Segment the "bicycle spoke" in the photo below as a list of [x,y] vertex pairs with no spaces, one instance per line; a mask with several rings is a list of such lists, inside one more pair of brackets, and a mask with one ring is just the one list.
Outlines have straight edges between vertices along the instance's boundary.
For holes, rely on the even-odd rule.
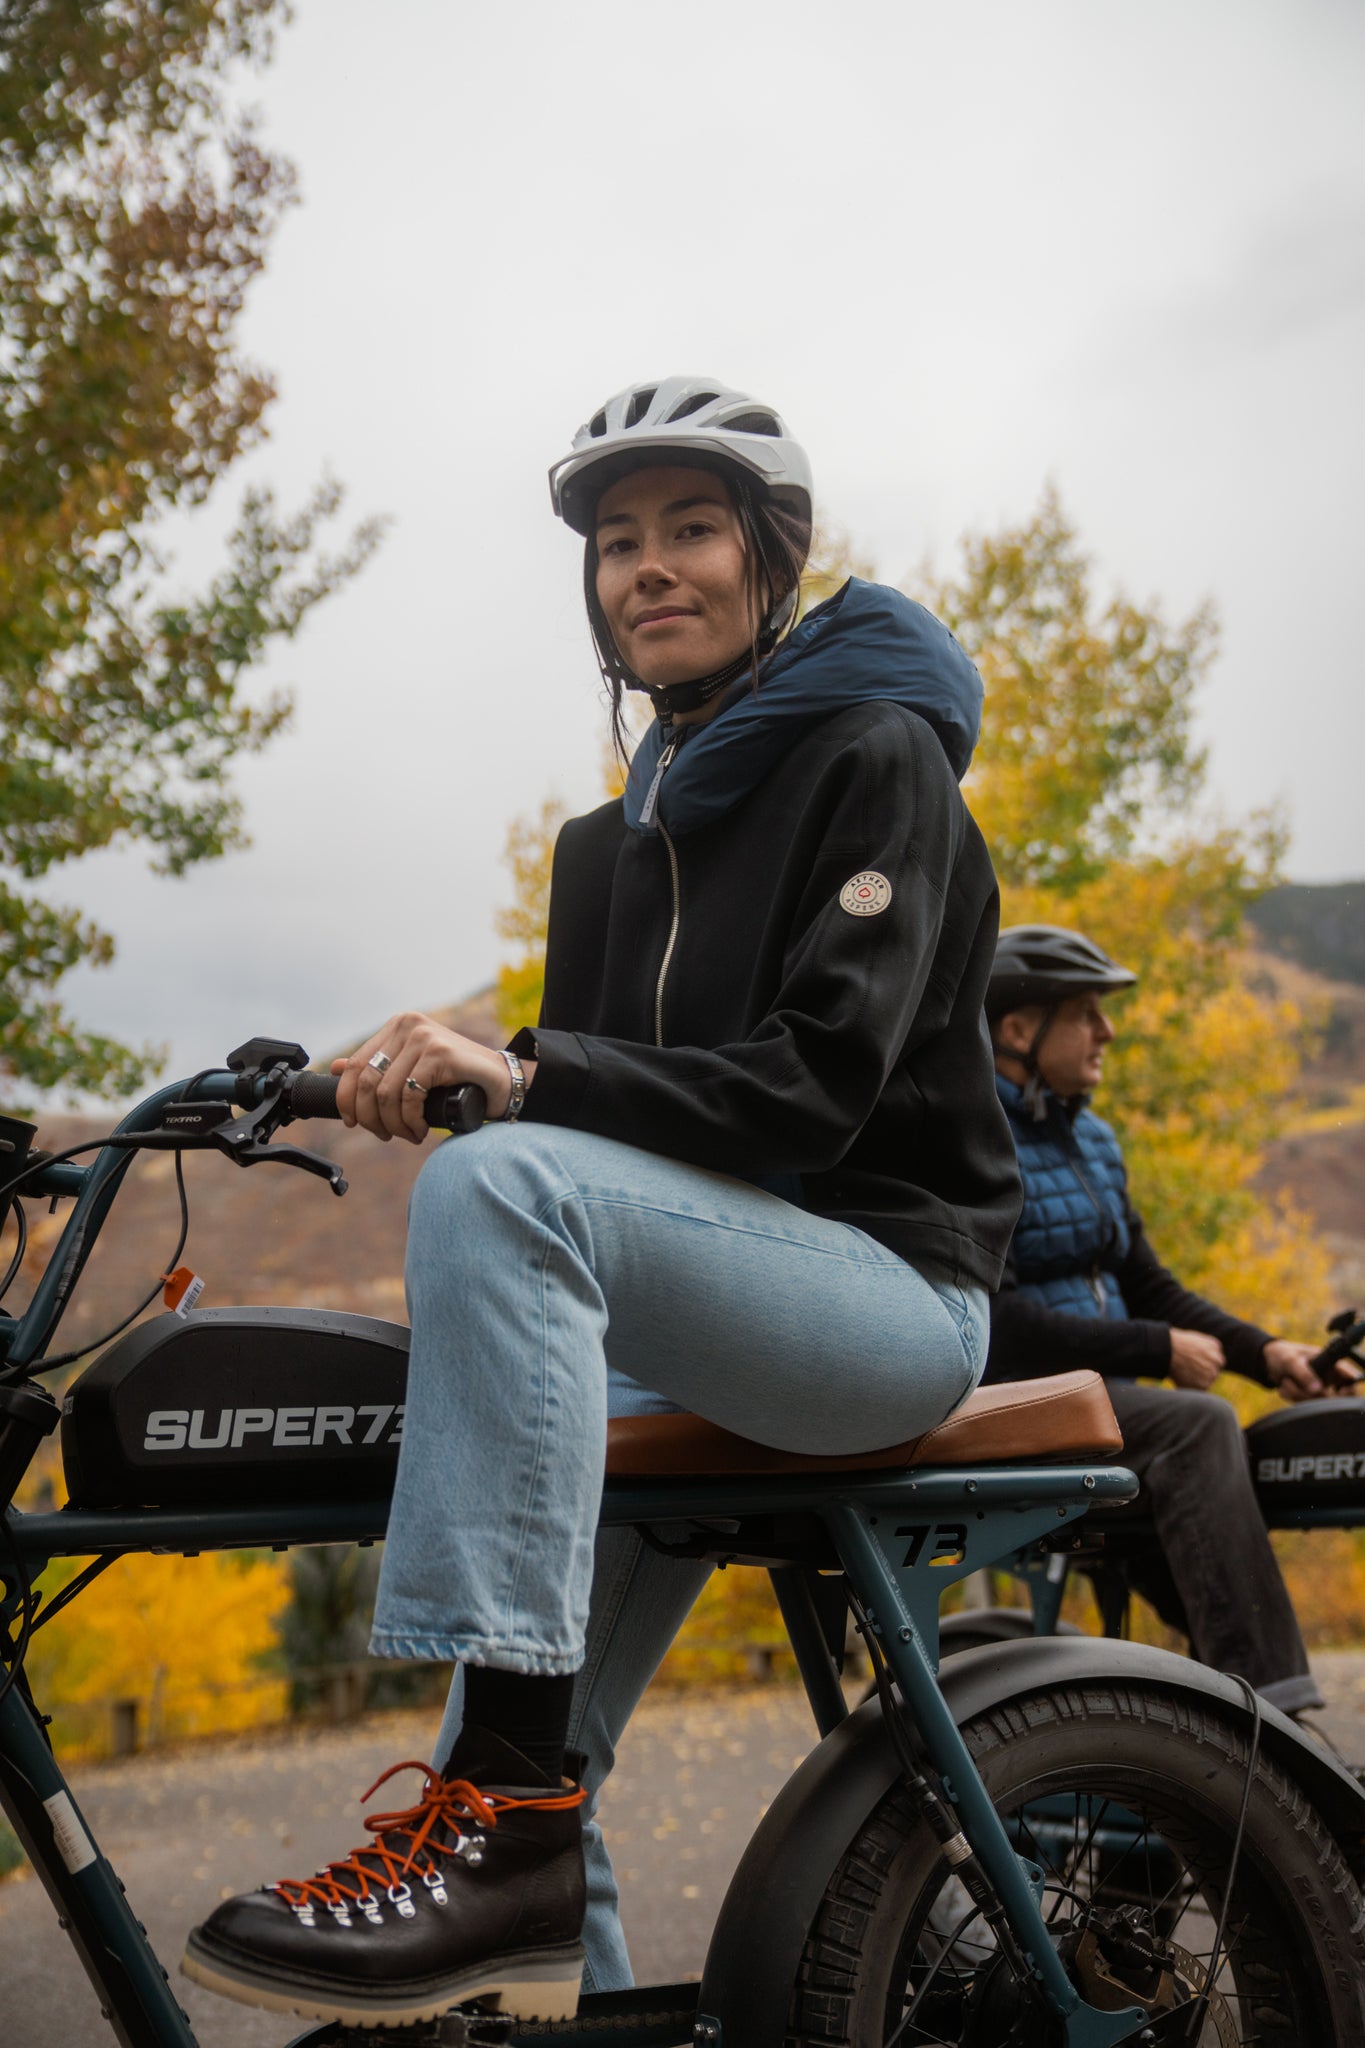
[[[1141,1910],[1159,1943],[1173,1943],[1180,1960],[1175,1981],[1201,1993],[1220,1907],[1218,1888],[1227,1861],[1222,1839],[1202,1836],[1188,1817],[1163,1812],[1137,1792],[1095,1786],[1026,1798],[1005,1815],[1017,1851],[1044,1869],[1043,1917],[1056,1938],[1117,1910]],[[906,1930],[887,2016],[883,2048],[985,2048],[986,2034],[994,2025],[992,1998],[1010,2015],[1011,2039],[1033,2043],[1027,2004],[1014,2004],[1001,1974],[1007,1966],[996,1948],[942,1908],[949,1895],[941,1877],[936,1895]],[[1199,2048],[1266,2048],[1281,2041],[1280,2030],[1265,2033],[1262,1992],[1240,1980],[1241,1958],[1265,1968],[1266,1930],[1251,1902],[1238,1898],[1230,1916],[1209,2012],[1200,2029]],[[1069,1814],[1060,1804],[1069,1795]]]

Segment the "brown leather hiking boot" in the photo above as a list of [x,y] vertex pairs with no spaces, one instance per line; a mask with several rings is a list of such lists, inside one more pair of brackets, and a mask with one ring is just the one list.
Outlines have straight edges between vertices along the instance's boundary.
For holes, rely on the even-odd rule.
[[442,1776],[424,1764],[395,1764],[365,1796],[402,1769],[424,1772],[423,1794],[412,1808],[365,1817],[373,1841],[306,1880],[285,1880],[224,1902],[189,1938],[181,1969],[201,1985],[250,2005],[358,2026],[393,2027],[429,2019],[475,1999],[515,2018],[554,2020],[576,2013],[583,1959],[580,1937],[585,1907],[579,1784],[553,1786],[522,1754],[488,1731],[466,1728]]

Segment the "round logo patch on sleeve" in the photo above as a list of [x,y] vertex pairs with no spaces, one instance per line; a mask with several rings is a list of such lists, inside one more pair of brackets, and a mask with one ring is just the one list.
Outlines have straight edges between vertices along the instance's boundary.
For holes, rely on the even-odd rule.
[[869,917],[878,914],[888,906],[892,895],[891,885],[885,876],[876,871],[864,871],[853,876],[841,889],[839,903],[845,911],[857,917]]

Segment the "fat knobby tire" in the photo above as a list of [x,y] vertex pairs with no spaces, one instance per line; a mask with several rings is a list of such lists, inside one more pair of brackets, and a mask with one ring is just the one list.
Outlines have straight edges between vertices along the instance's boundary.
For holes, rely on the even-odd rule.
[[[977,1717],[961,1730],[995,1804],[1005,1811],[1032,1792],[1095,1791],[1097,1784],[1169,1804],[1227,1849],[1235,1829],[1249,1751],[1246,1729],[1231,1726],[1202,1700],[1152,1687],[1090,1682],[1028,1694]],[[1241,1865],[1287,1951],[1281,1967],[1267,1968],[1265,1945],[1248,1943],[1247,1973],[1264,1983],[1249,2038],[1257,2048],[1365,2048],[1365,1903],[1334,1839],[1300,1789],[1261,1751],[1249,1811]],[[945,1867],[903,1784],[881,1799],[833,1872],[805,1946],[788,2023],[785,2048],[882,2048],[886,2033],[888,1991],[905,1930],[931,1882],[936,1890]],[[1296,1969],[1313,2008],[1309,2021],[1301,1994],[1292,2013],[1285,2010],[1288,1973]],[[1173,1840],[1184,1823],[1176,1818],[1164,1831]]]

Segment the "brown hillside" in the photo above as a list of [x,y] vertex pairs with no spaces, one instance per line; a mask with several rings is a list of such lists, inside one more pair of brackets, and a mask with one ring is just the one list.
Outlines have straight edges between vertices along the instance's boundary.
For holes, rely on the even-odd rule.
[[1257,1183],[1269,1195],[1283,1195],[1311,1216],[1333,1259],[1333,1285],[1341,1306],[1365,1302],[1365,1128],[1360,1091],[1365,1085],[1365,989],[1353,984],[1331,981],[1266,952],[1247,955],[1248,980],[1255,989],[1296,1002],[1309,1018],[1314,1050],[1303,1071],[1302,1091],[1309,1128],[1291,1132],[1271,1147]]
[[1365,1083],[1365,989],[1357,984],[1333,981],[1266,951],[1249,951],[1243,955],[1245,978],[1255,993],[1296,1003],[1304,1013],[1311,1053],[1302,1077],[1303,1094],[1310,1104],[1328,1107],[1355,1083]]

